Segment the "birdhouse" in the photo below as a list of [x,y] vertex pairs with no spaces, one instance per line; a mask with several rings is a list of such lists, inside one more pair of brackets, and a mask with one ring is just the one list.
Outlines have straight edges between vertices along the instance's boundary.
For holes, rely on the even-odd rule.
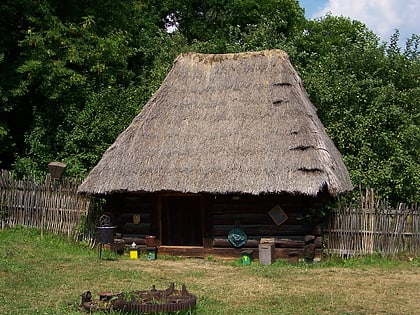
[[61,179],[61,178],[64,173],[66,166],[66,164],[65,163],[57,162],[50,162],[48,165],[48,167],[50,174],[53,179]]

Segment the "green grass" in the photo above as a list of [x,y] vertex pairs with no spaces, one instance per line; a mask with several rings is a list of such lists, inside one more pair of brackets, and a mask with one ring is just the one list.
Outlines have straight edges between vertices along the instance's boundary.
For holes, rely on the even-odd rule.
[[155,285],[159,289],[164,289],[173,281],[178,288],[185,282],[189,291],[198,296],[197,307],[182,314],[381,314],[417,314],[420,307],[418,296],[420,284],[420,260],[403,257],[399,259],[385,259],[377,255],[361,258],[342,259],[334,258],[312,264],[299,263],[291,266],[287,261],[280,260],[269,266],[264,266],[255,261],[248,266],[242,266],[239,258],[233,261],[225,261],[212,257],[205,259],[188,259],[159,255],[156,261],[148,261],[143,254],[138,260],[130,260],[128,255],[121,256],[108,251],[103,252],[102,259],[98,259],[97,251],[81,244],[70,243],[64,238],[46,234],[42,238],[38,230],[21,228],[0,230],[0,314],[81,314],[78,306],[80,302],[79,295],[89,289],[95,296],[102,291],[125,292],[148,289]]

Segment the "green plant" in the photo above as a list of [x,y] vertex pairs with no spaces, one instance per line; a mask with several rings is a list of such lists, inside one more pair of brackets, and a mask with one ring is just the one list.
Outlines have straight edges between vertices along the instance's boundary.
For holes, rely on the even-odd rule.
[[321,223],[331,212],[331,211],[337,207],[337,202],[335,201],[333,202],[329,202],[325,204],[321,207],[313,207],[308,209],[303,213],[297,217],[297,220],[301,220],[312,223]]
[[76,229],[77,233],[81,235],[85,235],[90,231],[91,227],[88,221],[88,217],[86,214],[82,214],[80,218],[80,222],[77,226]]

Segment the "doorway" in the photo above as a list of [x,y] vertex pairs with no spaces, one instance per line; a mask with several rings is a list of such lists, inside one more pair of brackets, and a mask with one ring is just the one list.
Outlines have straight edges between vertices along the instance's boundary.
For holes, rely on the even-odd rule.
[[164,196],[162,199],[162,208],[161,217],[162,223],[161,227],[162,231],[162,245],[173,246],[203,246],[201,196]]

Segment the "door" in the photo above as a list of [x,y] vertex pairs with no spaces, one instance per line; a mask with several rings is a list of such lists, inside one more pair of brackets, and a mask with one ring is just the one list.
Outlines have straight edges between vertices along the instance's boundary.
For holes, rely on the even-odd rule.
[[162,225],[162,245],[175,246],[203,246],[202,220],[201,197],[199,196],[164,196],[162,199],[162,211],[161,215]]

